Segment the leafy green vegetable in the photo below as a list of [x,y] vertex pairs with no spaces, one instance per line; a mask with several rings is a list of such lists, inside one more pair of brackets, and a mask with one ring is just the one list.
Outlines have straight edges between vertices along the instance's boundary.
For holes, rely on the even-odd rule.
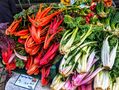
[[22,60],[18,58],[16,58],[16,66],[20,68],[24,68],[25,64],[24,64],[23,60]]

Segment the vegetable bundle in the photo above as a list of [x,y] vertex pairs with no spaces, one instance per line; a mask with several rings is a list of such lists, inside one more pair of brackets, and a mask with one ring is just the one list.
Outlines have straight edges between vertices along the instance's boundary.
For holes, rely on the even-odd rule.
[[[27,21],[25,26],[23,28],[22,25],[23,21],[24,23],[24,18],[22,17],[20,17],[12,22],[12,24],[6,29],[5,33],[6,35],[10,35],[11,37],[16,38],[17,42],[17,43],[16,47],[12,50],[11,49],[11,54],[8,55],[11,55],[7,58],[10,58],[11,61],[9,61],[9,59],[7,59],[7,62],[14,62],[14,58],[17,59],[15,62],[19,62],[23,60],[24,67],[20,67],[23,68],[25,67],[26,71],[27,69],[27,74],[30,75],[34,74],[35,75],[41,73],[41,79],[42,85],[47,85],[48,83],[48,79],[47,79],[50,73],[50,69],[54,60],[54,59],[58,53],[59,43],[59,39],[56,38],[56,37],[63,29],[63,27],[60,27],[63,21],[62,10],[52,10],[52,6],[44,7],[43,7],[41,3],[38,12],[35,14],[27,15]],[[25,55],[21,54],[24,53],[25,53]],[[4,56],[3,59],[4,60],[5,60]],[[12,57],[12,61],[11,59]],[[22,53],[19,53],[20,52]],[[20,61],[17,61],[18,60]],[[19,65],[18,66],[19,68]]]
[[[3,62],[5,64],[6,68],[9,72],[17,68],[21,68],[25,69],[28,75],[36,75],[41,74],[41,80],[43,87],[49,83],[51,84],[51,89],[54,90],[94,90],[92,89],[99,90],[97,89],[104,90],[117,90],[114,88],[118,88],[118,79],[119,75],[118,70],[119,70],[118,57],[119,59],[118,52],[118,32],[119,32],[118,28],[119,24],[118,19],[119,11],[112,6],[112,1],[100,0],[90,0],[78,1],[78,0],[71,6],[66,6],[62,4],[51,4],[53,5],[42,4],[35,6],[30,7],[28,10],[20,12],[19,14],[15,15],[15,19],[11,25],[6,29],[5,34],[8,36],[4,36],[4,41],[0,36],[1,41],[0,46],[2,54]],[[50,74],[54,75],[51,70],[52,66],[56,68],[56,74],[53,80],[50,78]],[[5,38],[9,36],[10,41]],[[82,8],[82,4],[84,5]],[[5,46],[5,50],[3,49]],[[9,42],[12,41],[12,45],[11,42]]]

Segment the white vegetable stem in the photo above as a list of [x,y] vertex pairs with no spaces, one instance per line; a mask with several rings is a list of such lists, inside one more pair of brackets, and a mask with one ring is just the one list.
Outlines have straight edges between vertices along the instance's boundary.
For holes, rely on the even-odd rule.
[[113,65],[115,61],[117,48],[118,46],[118,41],[117,44],[116,43],[115,47],[113,47],[113,48],[110,53],[110,47],[108,41],[109,35],[103,42],[101,53],[101,57],[103,64],[103,65],[105,68],[106,69],[112,69]]
[[98,89],[99,88],[103,90],[108,90],[109,87],[110,89],[111,81],[110,76],[108,71],[103,71],[99,72],[96,76],[94,80],[94,89]]
[[15,55],[20,59],[27,61],[27,56],[23,56],[17,53],[15,49],[14,51]]

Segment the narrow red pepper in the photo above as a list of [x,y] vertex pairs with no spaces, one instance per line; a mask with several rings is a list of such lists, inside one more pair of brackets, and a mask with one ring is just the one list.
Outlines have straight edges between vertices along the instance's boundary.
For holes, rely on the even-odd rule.
[[28,34],[29,32],[29,30],[27,29],[23,29],[25,30],[21,30],[13,34],[16,36],[24,36]]

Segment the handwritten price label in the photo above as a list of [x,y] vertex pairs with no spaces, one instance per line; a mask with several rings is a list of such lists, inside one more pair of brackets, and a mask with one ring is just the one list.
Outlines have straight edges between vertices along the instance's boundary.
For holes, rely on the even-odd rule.
[[34,90],[36,85],[37,85],[37,84],[39,80],[30,76],[22,74],[18,77],[18,78],[16,82],[15,83],[16,86],[18,86],[32,90]]

